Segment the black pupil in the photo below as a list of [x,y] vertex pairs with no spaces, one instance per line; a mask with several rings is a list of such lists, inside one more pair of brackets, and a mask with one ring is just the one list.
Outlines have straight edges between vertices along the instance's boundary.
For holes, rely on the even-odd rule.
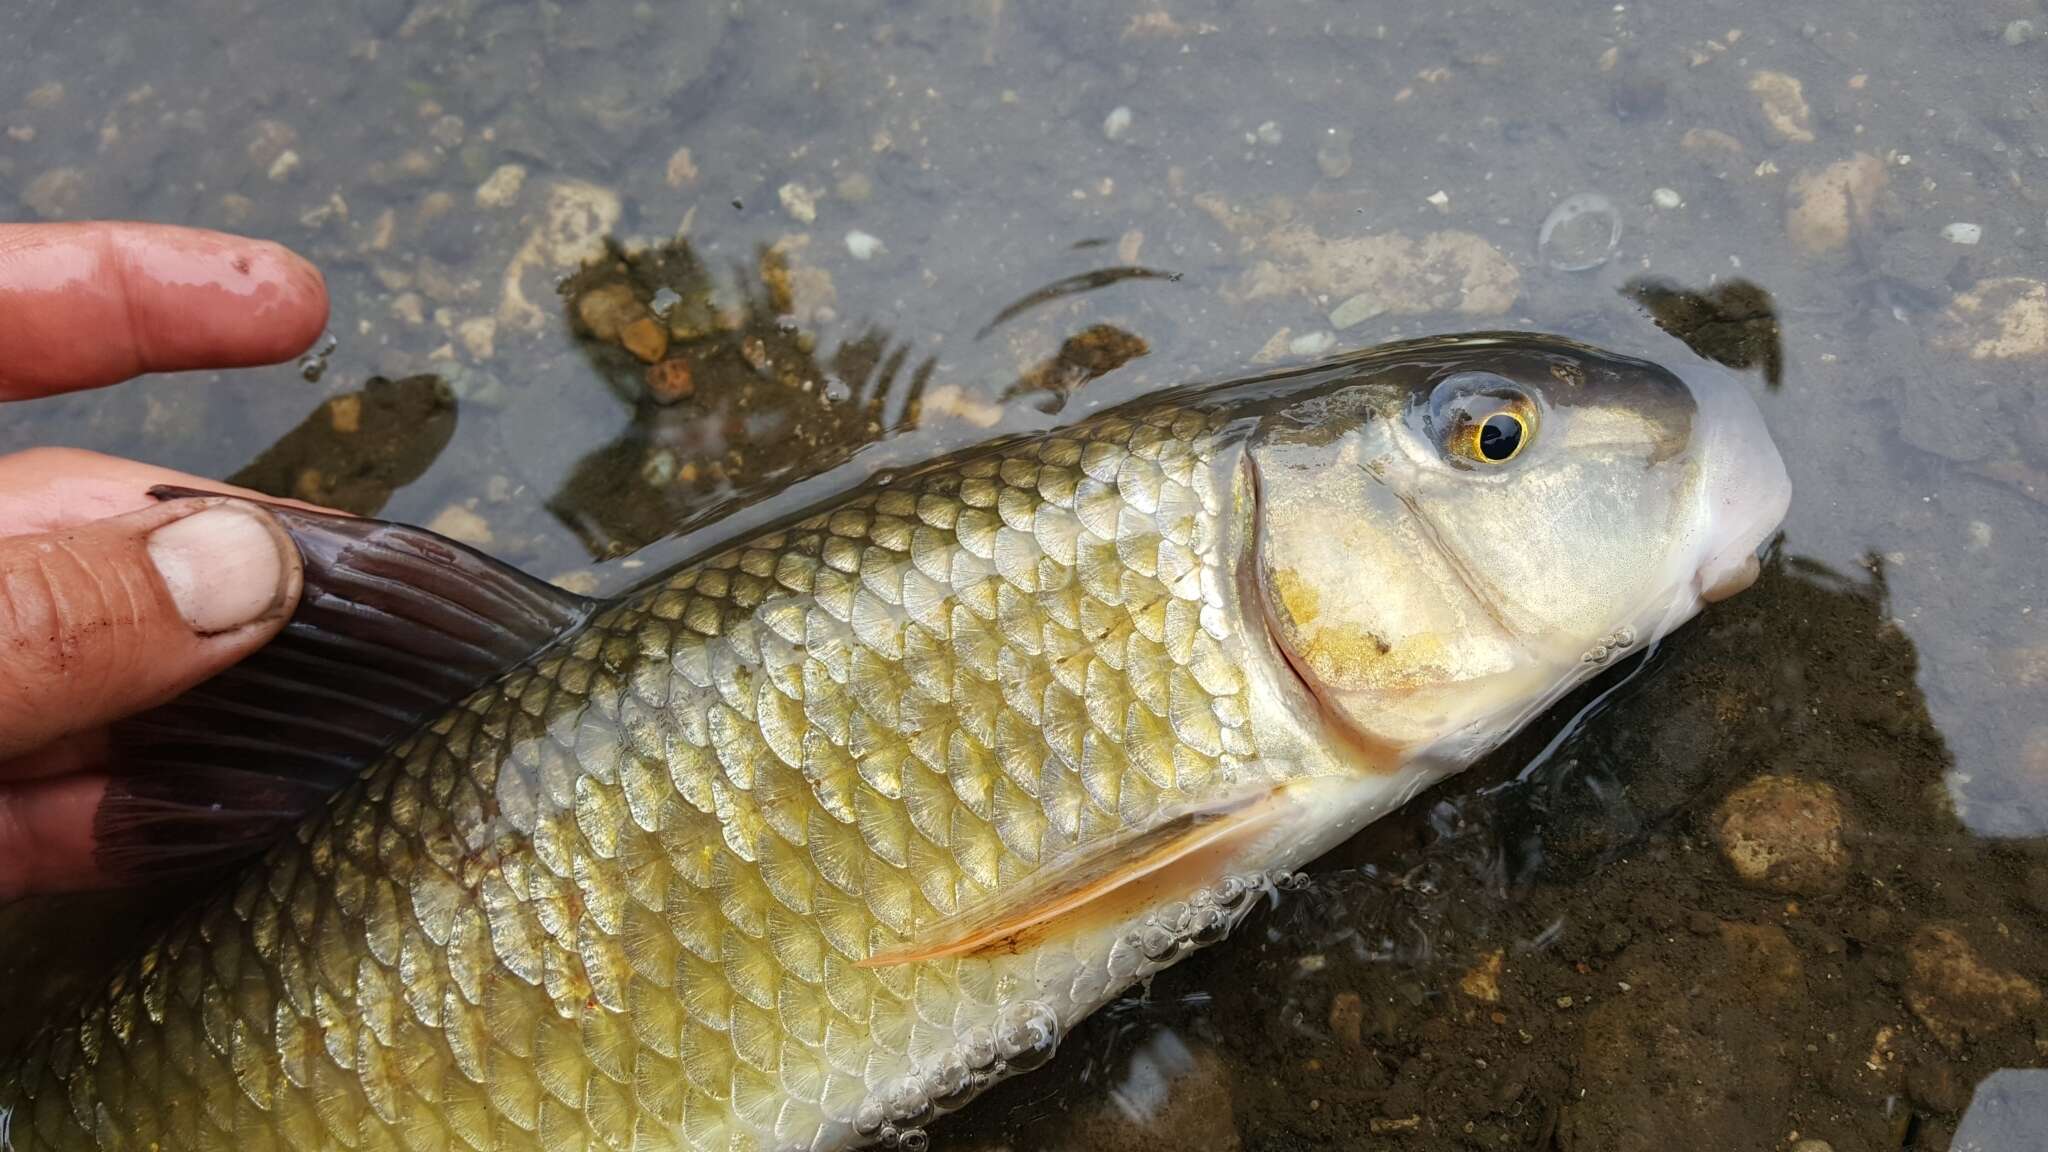
[[1479,436],[1479,451],[1486,460],[1496,462],[1507,460],[1513,456],[1519,448],[1522,436],[1522,424],[1513,417],[1505,414],[1495,414],[1488,417],[1482,425]]

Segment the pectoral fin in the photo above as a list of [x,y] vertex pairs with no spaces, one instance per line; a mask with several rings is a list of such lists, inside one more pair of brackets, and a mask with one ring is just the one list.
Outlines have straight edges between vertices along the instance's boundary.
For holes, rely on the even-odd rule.
[[859,967],[878,967],[951,957],[1014,953],[1056,932],[1124,920],[1155,904],[1180,897],[1221,877],[1235,853],[1271,825],[1291,806],[1283,786],[1242,793],[1206,807],[1183,811],[1143,830],[1047,864],[1030,882],[921,928],[909,942],[859,961]]

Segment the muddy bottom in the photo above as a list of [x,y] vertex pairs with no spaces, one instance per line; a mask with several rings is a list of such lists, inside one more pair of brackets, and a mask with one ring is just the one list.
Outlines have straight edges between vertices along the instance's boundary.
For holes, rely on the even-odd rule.
[[[938,1148],[1435,1149],[1511,1148],[1592,1152],[1746,1149],[1948,1149],[1975,1085],[1990,1072],[2048,1058],[2048,1017],[2038,985],[2048,974],[2048,863],[2036,845],[2002,846],[1964,836],[1942,782],[1950,758],[1915,689],[1915,652],[1887,615],[1881,570],[1847,579],[1779,559],[1750,593],[1712,609],[1646,660],[1584,688],[1574,704],[1597,714],[1559,734],[1572,702],[1466,777],[1454,779],[1319,864],[1311,891],[1283,896],[1225,944],[1171,971],[1081,1028],[1046,1073],[1008,1085],[933,1133]],[[2048,1134],[2048,1116],[2017,1097],[2009,1132]]]

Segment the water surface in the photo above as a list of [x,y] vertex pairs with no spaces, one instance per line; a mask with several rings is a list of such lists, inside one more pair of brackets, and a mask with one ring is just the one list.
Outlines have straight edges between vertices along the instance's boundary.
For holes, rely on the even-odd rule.
[[[229,228],[290,243],[328,273],[337,346],[316,382],[293,367],[169,379],[6,409],[0,450],[70,443],[439,527],[577,589],[618,589],[692,550],[722,511],[762,519],[889,466],[1173,384],[1427,332],[1527,326],[1665,356],[1685,342],[1747,374],[1783,448],[1797,495],[1765,580],[1321,865],[1317,883],[1083,1028],[1048,1070],[1009,1084],[933,1133],[939,1147],[1551,1149],[1946,1148],[1953,1132],[2048,1130],[2022,1069],[2048,1061],[2048,635],[2040,610],[2048,514],[2048,15],[2035,0],[1960,5],[1696,3],[927,2],[146,4],[26,0],[0,40],[0,218],[132,217]],[[1832,790],[1841,814],[1839,865],[1786,889],[1744,884],[1716,834],[1760,776]],[[93,901],[8,911],[9,1037],[32,1025],[43,972],[81,982],[132,926]],[[1557,207],[1587,192],[1612,212],[1539,232]]]

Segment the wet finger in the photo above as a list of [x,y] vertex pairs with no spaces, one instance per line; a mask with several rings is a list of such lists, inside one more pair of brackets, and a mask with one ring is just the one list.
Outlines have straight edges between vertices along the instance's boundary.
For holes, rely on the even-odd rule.
[[149,489],[161,485],[187,487],[325,511],[296,501],[278,500],[213,480],[93,452],[64,448],[38,448],[0,457],[0,536],[57,531],[155,506]]
[[323,278],[313,266],[280,245],[209,231],[143,223],[0,224],[0,401],[108,385],[139,374],[274,363],[300,354],[316,340],[327,322],[328,302]]

